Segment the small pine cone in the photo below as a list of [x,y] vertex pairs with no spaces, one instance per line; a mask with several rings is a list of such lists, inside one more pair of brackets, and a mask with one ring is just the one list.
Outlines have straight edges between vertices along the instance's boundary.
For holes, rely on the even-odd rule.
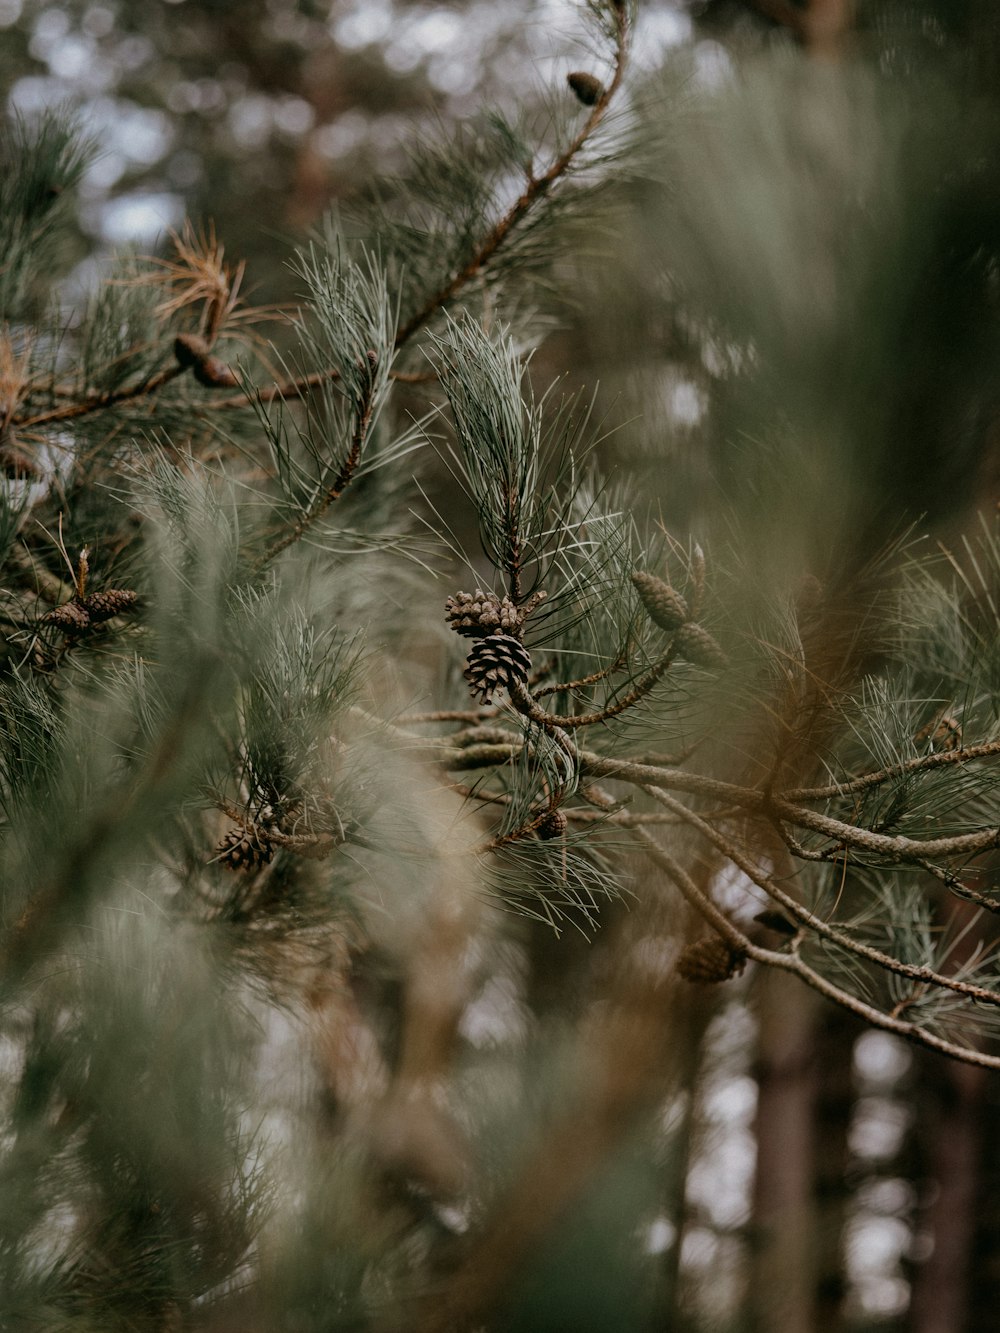
[[604,87],[598,78],[585,71],[576,71],[567,75],[567,83],[581,103],[586,106],[592,106],[596,104],[605,92]]
[[133,590],[119,589],[107,589],[84,599],[83,605],[93,623],[99,623],[130,610],[137,602],[137,595]]
[[931,744],[936,751],[955,751],[961,749],[963,736],[961,724],[953,717],[946,715],[936,719],[920,730],[913,739],[918,744]]
[[271,861],[273,854],[273,846],[270,840],[257,829],[247,828],[233,828],[224,837],[218,845],[213,859],[220,862],[232,871],[254,870]]
[[175,356],[179,364],[186,369],[190,369],[196,381],[207,387],[236,387],[239,381],[231,369],[219,358],[211,354],[209,345],[204,338],[193,334],[182,334],[175,337],[174,348]]
[[566,816],[561,810],[557,809],[549,812],[537,827],[538,837],[544,840],[552,840],[563,837],[567,831],[568,821]]
[[747,956],[733,947],[717,934],[703,938],[687,946],[681,953],[677,962],[677,970],[684,979],[694,984],[713,984],[725,981],[743,971]]
[[68,634],[79,634],[88,629],[91,623],[91,617],[85,605],[75,599],[59,605],[41,617],[41,623],[54,625]]
[[210,355],[210,346],[204,338],[195,334],[180,334],[175,337],[174,346],[175,357],[179,365],[185,369],[192,369],[200,362]]
[[472,694],[485,703],[490,703],[495,692],[502,688],[509,688],[512,683],[526,684],[532,666],[528,651],[518,639],[506,634],[494,634],[477,642],[470,652],[464,674]]
[[711,670],[722,670],[728,663],[727,657],[713,636],[701,626],[693,622],[688,622],[679,629],[674,640],[676,650],[679,656],[691,662]]
[[519,634],[522,620],[519,610],[509,597],[498,599],[492,594],[476,589],[474,593],[460,592],[446,600],[446,619],[452,629],[466,637],[479,638],[498,632]]
[[630,577],[651,620],[659,627],[669,632],[673,632],[690,620],[690,612],[686,601],[682,595],[663,581],[647,572],[637,571]]

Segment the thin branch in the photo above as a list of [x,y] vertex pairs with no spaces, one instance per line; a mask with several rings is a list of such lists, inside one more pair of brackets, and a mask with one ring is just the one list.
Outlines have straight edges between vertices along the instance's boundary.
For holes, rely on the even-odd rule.
[[151,377],[128,387],[93,396],[25,418],[16,418],[12,424],[24,429],[39,425],[68,420],[107,409],[132,400],[156,393],[167,384],[184,373],[186,369],[178,364],[173,365]]
[[309,510],[300,516],[283,535],[272,542],[254,564],[254,571],[259,572],[283,551],[300,539],[304,534],[346,490],[352,479],[360,462],[363,448],[372,419],[374,404],[374,379],[369,384],[363,400],[360,404],[350,449],[346,458],[332,484]]
[[403,345],[440,309],[453,300],[468,283],[478,276],[532,208],[569,169],[580,151],[604,119],[608,108],[621,84],[626,69],[628,50],[627,10],[624,5],[616,8],[618,27],[618,38],[612,79],[601,93],[580,130],[567,147],[541,176],[531,176],[525,189],[508,211],[497,222],[464,267],[439,289],[397,332],[395,343],[397,349]]
[[963,764],[978,759],[1000,755],[1000,739],[963,749],[937,752],[906,761],[896,766],[888,767],[862,775],[842,783],[835,783],[822,787],[790,789],[781,793],[782,799],[798,802],[831,799],[860,792],[894,779],[943,767]]
[[[635,685],[629,692],[614,704],[588,714],[576,715],[553,715],[537,706],[533,719],[546,728],[557,727],[573,729],[599,724],[619,715],[637,703],[649,693],[671,665],[676,654],[672,646],[668,651]],[[551,691],[543,690],[538,693],[547,693]]]

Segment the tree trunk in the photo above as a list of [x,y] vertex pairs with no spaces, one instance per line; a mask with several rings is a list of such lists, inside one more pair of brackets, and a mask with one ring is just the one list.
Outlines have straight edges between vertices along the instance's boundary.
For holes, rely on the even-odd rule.
[[813,1119],[817,1093],[816,1063],[812,1052],[815,1039],[815,999],[791,978],[772,971],[756,978],[760,1008],[757,1125],[757,1158],[749,1300],[749,1328],[755,1333],[815,1333],[815,1212],[813,1196],[814,1144]]

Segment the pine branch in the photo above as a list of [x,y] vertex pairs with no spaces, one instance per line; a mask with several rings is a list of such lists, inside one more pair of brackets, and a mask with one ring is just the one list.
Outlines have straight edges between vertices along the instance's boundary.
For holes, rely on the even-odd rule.
[[794,954],[779,953],[753,944],[702,892],[681,865],[647,830],[640,828],[633,831],[649,858],[664,871],[686,900],[736,952],[751,960],[795,975],[812,989],[873,1026],[967,1064],[990,1069],[1000,1069],[1000,1057],[959,1045],[914,1024],[892,1016],[857,998],[823,977]]

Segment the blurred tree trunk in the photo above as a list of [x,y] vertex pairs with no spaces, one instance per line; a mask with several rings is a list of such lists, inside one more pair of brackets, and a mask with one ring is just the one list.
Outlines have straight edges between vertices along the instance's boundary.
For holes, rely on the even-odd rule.
[[[931,1188],[922,1223],[933,1239],[933,1249],[914,1274],[910,1326],[912,1333],[953,1333],[970,1327],[966,1320],[969,1298],[970,1257],[974,1234],[986,1073],[978,1068],[930,1058],[921,1062],[924,1108],[918,1112],[918,1124],[926,1125],[925,1158]],[[992,1316],[985,1328],[997,1328],[994,1286]]]
[[760,1008],[758,1079],[759,1093],[756,1124],[757,1154],[749,1293],[749,1328],[755,1333],[816,1333],[816,1213],[813,1196],[815,1144],[814,1120],[818,1089],[814,1044],[816,1039],[816,1001],[785,974],[770,972],[757,976],[757,996]]
[[860,1025],[845,1012],[824,1007],[821,1011],[815,1054],[818,1086],[816,1109],[815,1176],[816,1223],[816,1328],[831,1333],[843,1326],[843,1304],[846,1288],[844,1265],[844,1240],[848,1206],[852,1190],[847,1178],[849,1154],[848,1135],[854,1100],[852,1073],[853,1049]]
[[977,1167],[977,1198],[974,1215],[975,1235],[972,1249],[968,1287],[968,1312],[967,1327],[970,1333],[993,1333],[997,1325],[997,1294],[1000,1290],[1000,1139],[997,1135],[982,1132],[984,1127],[1000,1122],[1000,1079],[983,1077],[980,1112],[979,1157]]
[[[919,1065],[926,1103],[916,1122],[924,1127],[923,1157],[931,1188],[921,1227],[931,1235],[933,1248],[914,1274],[911,1308],[911,1327],[915,1333],[947,1333],[973,1327],[968,1321],[970,1306],[971,1261],[976,1229],[977,1203],[981,1186],[984,1112],[987,1083],[986,1070],[951,1062],[924,1058]],[[952,959],[956,968],[969,962],[982,944],[981,913],[969,902],[952,908],[956,922],[966,926]],[[985,1328],[994,1329],[997,1323],[995,1307]],[[995,1306],[996,1287],[991,1296]]]

